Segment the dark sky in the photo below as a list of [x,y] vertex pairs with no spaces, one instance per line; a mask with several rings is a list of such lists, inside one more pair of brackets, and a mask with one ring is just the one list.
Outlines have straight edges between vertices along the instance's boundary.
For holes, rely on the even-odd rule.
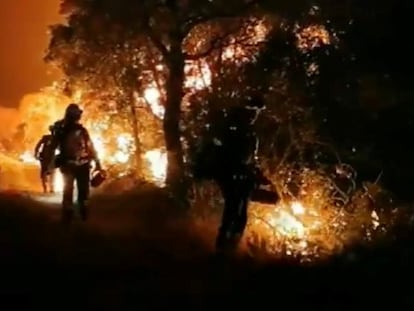
[[59,0],[2,0],[2,5],[0,13],[0,106],[16,107],[19,101],[24,94],[36,91],[47,84],[54,78],[47,74],[47,68],[42,61],[43,53],[48,44],[47,26],[54,23],[59,20],[58,9]]

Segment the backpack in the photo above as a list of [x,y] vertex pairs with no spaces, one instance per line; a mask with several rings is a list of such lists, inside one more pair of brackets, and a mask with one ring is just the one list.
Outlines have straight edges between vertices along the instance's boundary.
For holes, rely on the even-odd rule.
[[62,144],[62,149],[65,153],[65,156],[69,159],[84,159],[89,157],[88,140],[83,129],[70,130]]
[[57,128],[56,133],[59,144],[59,149],[60,153],[59,155],[60,161],[68,161],[66,160],[75,161],[86,162],[90,160],[92,155],[90,145],[89,136],[86,129],[81,125],[77,124],[73,125],[67,125],[61,124],[59,128]]
[[233,172],[249,164],[253,160],[256,143],[256,138],[254,134],[250,129],[239,124],[238,120],[227,118],[216,119],[216,121],[211,128],[202,135],[201,141],[195,153],[193,169],[193,176],[197,179],[215,179],[220,176],[229,172]]
[[213,179],[216,177],[220,161],[221,153],[220,146],[216,145],[213,140],[208,139],[204,139],[200,144],[196,150],[193,162],[193,177],[196,179],[204,179],[208,180]]

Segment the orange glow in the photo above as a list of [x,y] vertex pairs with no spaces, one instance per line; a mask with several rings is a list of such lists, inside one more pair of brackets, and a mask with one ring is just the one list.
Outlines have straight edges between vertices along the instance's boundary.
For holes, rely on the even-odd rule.
[[45,65],[42,58],[44,51],[48,44],[47,26],[60,21],[62,17],[58,16],[59,0],[40,0],[36,1],[16,0],[12,1],[2,1],[2,12],[0,20],[0,28],[4,30],[0,34],[0,106],[16,107],[22,95],[38,89],[54,80],[57,76],[55,72],[50,72],[49,68]]
[[249,220],[246,238],[250,243],[262,245],[264,252],[281,256],[300,256],[309,260],[341,252],[349,244],[363,240],[367,241],[378,229],[385,220],[380,218],[378,213],[374,209],[361,206],[356,207],[361,210],[356,214],[351,214],[340,208],[329,203],[329,197],[320,194],[324,193],[323,188],[329,185],[322,186],[314,184],[309,178],[308,192],[299,200],[283,200],[275,205],[252,203],[249,209]]

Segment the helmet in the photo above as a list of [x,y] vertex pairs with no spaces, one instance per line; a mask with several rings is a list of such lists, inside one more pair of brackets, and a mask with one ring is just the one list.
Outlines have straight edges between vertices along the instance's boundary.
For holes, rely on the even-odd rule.
[[79,104],[73,103],[72,103],[68,105],[65,111],[65,117],[74,118],[80,118],[83,112],[78,105]]
[[98,187],[106,180],[107,176],[106,171],[102,170],[97,170],[92,173],[92,177],[90,183],[92,187],[96,188]]

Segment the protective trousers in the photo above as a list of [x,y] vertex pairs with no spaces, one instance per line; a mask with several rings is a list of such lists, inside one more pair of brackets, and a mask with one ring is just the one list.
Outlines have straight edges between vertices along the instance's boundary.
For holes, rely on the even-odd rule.
[[87,205],[87,201],[89,197],[90,177],[90,163],[80,165],[74,165],[66,164],[61,167],[61,171],[63,176],[64,190],[63,188],[62,211],[62,221],[66,223],[70,222],[72,220],[74,212],[73,203],[74,187],[75,181],[77,188],[77,202],[79,210],[80,215],[83,220],[86,220],[88,215]]
[[225,203],[221,223],[216,241],[216,250],[219,252],[231,252],[237,249],[239,243],[243,235],[247,222],[247,218],[248,206],[251,194],[254,189],[254,182],[251,177],[252,175],[248,169],[241,169],[234,173],[227,176],[223,176],[217,181],[221,190]]
[[48,170],[48,162],[43,159],[40,159],[40,176],[42,184],[43,192],[46,193],[48,192],[53,193],[54,191],[54,185],[53,183],[55,174],[55,170],[52,171],[54,172],[49,173]]

